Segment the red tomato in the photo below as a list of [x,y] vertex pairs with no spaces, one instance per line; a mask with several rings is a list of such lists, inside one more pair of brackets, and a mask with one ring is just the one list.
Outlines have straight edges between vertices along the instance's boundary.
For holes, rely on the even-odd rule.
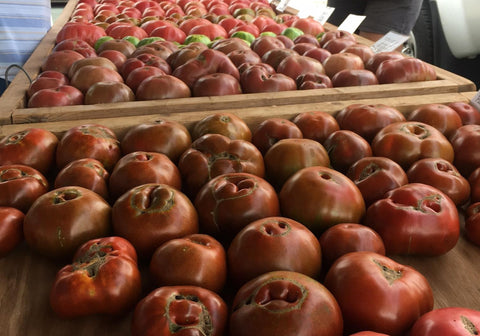
[[335,114],[335,118],[340,128],[343,129],[353,131],[361,136],[370,143],[378,131],[379,131],[384,127],[394,122],[405,121],[405,116],[397,109],[383,104],[371,105],[357,103],[347,106]]
[[280,205],[282,214],[287,217],[297,220],[316,234],[319,235],[328,228],[339,223],[351,222],[358,223],[365,213],[365,204],[361,192],[351,180],[339,172],[327,167],[316,166],[302,169],[290,177],[284,184],[279,194]]
[[433,256],[445,254],[455,246],[459,238],[460,226],[457,207],[449,197],[435,187],[420,183],[410,183],[389,191],[383,198],[369,206],[363,223],[379,233],[383,240],[388,254],[417,255]]
[[476,202],[471,204],[470,204],[466,211],[465,228],[465,233],[468,240],[477,245],[480,246],[480,202]]
[[28,166],[22,165],[4,165],[0,167],[0,206],[4,206],[16,208],[25,213],[29,209],[36,199],[47,192],[49,187],[47,179],[37,170]]
[[218,96],[241,94],[242,91],[239,80],[233,76],[229,74],[223,73],[215,73],[211,74],[206,74],[198,78],[193,85],[192,90],[192,95],[195,97]]
[[330,166],[330,160],[326,149],[317,141],[309,139],[304,139],[289,138],[285,139],[281,139],[268,149],[264,156],[266,173],[266,179],[278,190],[280,190],[284,182],[292,175],[300,169],[313,166]]
[[434,127],[444,134],[448,139],[455,131],[455,130],[462,126],[462,121],[460,117],[456,111],[452,108],[444,104],[438,104],[434,103],[432,104],[427,104],[419,106],[408,114],[408,120],[413,121],[417,121],[425,123],[430,125]]
[[194,207],[190,200],[181,192],[170,186],[162,184],[144,184],[130,190],[117,199],[112,208],[112,215],[113,229],[116,234],[129,240],[134,245],[140,257],[150,257],[157,247],[169,240],[198,232],[198,217]]
[[166,286],[155,289],[151,292],[138,303],[134,311],[131,328],[132,336],[149,336],[160,335],[164,336],[185,335],[199,335],[222,336],[226,327],[228,311],[227,305],[220,296],[207,289],[195,286]]
[[89,45],[94,46],[95,42],[101,37],[105,36],[106,32],[102,28],[91,23],[79,22],[67,22],[61,29],[58,33],[56,39],[56,43],[60,42],[67,39],[74,38],[86,41]]
[[166,155],[155,152],[147,152],[140,151],[127,154],[120,159],[115,166],[111,174],[109,181],[109,191],[113,201],[132,188],[137,186],[149,183],[159,183],[169,185],[179,190],[181,189],[181,177],[177,167]]
[[273,187],[264,179],[254,175],[246,173],[226,173],[218,176],[212,179],[203,186],[198,193],[195,199],[194,204],[199,216],[200,228],[203,232],[209,234],[222,241],[229,241],[244,227],[253,221],[265,217],[280,215],[279,203],[277,195]]
[[159,246],[152,255],[149,266],[149,269],[155,283],[158,287],[162,286],[189,285],[202,287],[218,293],[222,290],[225,284],[227,275],[227,263],[226,254],[223,246],[215,239],[209,235],[201,234],[193,234],[178,238],[169,240]]
[[321,284],[315,280],[301,273],[286,271],[274,271],[259,276],[246,283],[236,293],[232,306],[229,322],[229,336],[249,336],[255,334],[265,336],[275,336],[280,335],[284,336],[305,335],[328,336],[338,336],[342,335],[343,324],[341,311],[333,295]]
[[400,264],[385,256],[372,252],[353,252],[342,256],[332,265],[327,274],[324,282],[326,287],[330,290],[338,302],[341,309],[345,325],[345,331],[350,333],[365,330],[369,330],[394,336],[404,335],[417,319],[423,314],[433,309],[434,300],[432,290],[426,278],[420,273],[411,267]]
[[365,68],[374,72],[376,72],[378,68],[378,67],[383,61],[388,60],[397,59],[401,59],[405,58],[405,55],[400,52],[396,51],[392,51],[390,52],[380,52],[373,55],[365,65]]
[[23,231],[23,223],[25,215],[19,210],[14,208],[0,206],[0,259],[8,254],[17,246],[22,242],[24,238]]
[[414,324],[409,333],[410,336],[466,336],[478,334],[480,329],[480,311],[463,307],[447,307],[435,309],[421,316]]
[[26,214],[24,222],[24,233],[27,244],[34,250],[49,257],[60,258],[70,258],[80,245],[91,239],[106,236],[111,230],[111,207],[103,198],[91,190],[80,187],[69,186],[52,190],[44,194],[37,199]]
[[58,138],[52,133],[44,129],[36,128],[29,128],[22,131],[11,134],[0,140],[0,165],[15,164],[20,164],[32,167],[36,169],[43,174],[47,174],[54,165],[55,161],[55,154],[58,143]]
[[331,166],[335,169],[345,174],[354,163],[363,158],[372,156],[372,150],[370,144],[362,137],[358,134],[352,131],[341,129],[330,134],[324,142],[323,144],[330,158]]
[[178,165],[179,170],[182,177],[182,187],[186,194],[193,198],[204,184],[216,176],[226,173],[238,173],[243,172],[252,174],[263,178],[265,170],[263,157],[259,150],[250,142],[242,139],[232,140],[226,136],[219,134],[205,134],[193,142],[191,148],[186,150],[180,158]]
[[250,223],[237,234],[229,246],[227,251],[230,277],[235,284],[240,285],[264,273],[272,271],[290,271],[302,273],[313,278],[318,276],[321,268],[322,256],[320,245],[314,234],[299,222],[285,217],[266,217]]
[[364,157],[355,162],[349,169],[346,174],[356,185],[361,192],[367,207],[376,201],[384,197],[386,192],[408,183],[407,175],[400,165],[388,158],[384,157],[375,157]]
[[435,70],[433,66],[419,59],[410,57],[382,61],[375,72],[380,84],[395,83],[404,83],[435,80],[437,77]]
[[452,201],[458,206],[460,206],[467,202],[470,196],[470,185],[467,179],[460,174],[454,165],[450,162],[440,158],[427,158],[416,161],[407,172],[408,181],[411,183],[422,183],[430,185],[437,188],[451,198]]
[[464,125],[456,130],[452,135],[450,139],[455,155],[453,162],[455,166],[464,177],[468,177],[476,168],[480,166],[480,151],[476,150],[480,147],[480,125]]
[[250,129],[246,123],[238,116],[232,113],[225,112],[223,113],[213,113],[201,119],[194,124],[191,133],[192,137],[194,140],[206,134],[211,133],[221,134],[233,139],[242,139],[247,141],[251,141],[252,134]]
[[296,124],[300,129],[302,133],[304,138],[315,140],[322,144],[329,135],[335,131],[339,130],[339,126],[337,120],[330,114],[326,112],[320,111],[311,111],[307,112],[304,112],[297,115],[291,121]]
[[371,331],[363,331],[349,335],[352,336],[391,336],[383,333],[379,333]]
[[336,259],[349,252],[366,251],[374,252],[385,256],[385,247],[382,239],[379,234],[369,227],[355,223],[339,223],[326,230],[319,238],[324,264],[327,268],[331,266]]
[[281,118],[269,118],[264,120],[259,124],[257,126],[252,135],[252,142],[264,155],[268,150],[269,148],[277,142],[282,139],[291,138],[303,138],[301,130],[291,121],[287,119]]
[[241,72],[240,82],[243,93],[257,93],[268,92],[291,91],[297,89],[297,85],[294,79],[291,78],[286,75],[273,71],[264,64],[268,63],[258,63],[249,66]]
[[399,164],[406,170],[416,161],[423,158],[442,158],[453,163],[454,155],[454,149],[446,137],[439,131],[432,126],[420,122],[408,121],[403,122],[396,122],[385,127],[379,131],[372,141],[371,145],[374,156],[383,156],[391,159]]
[[468,180],[470,187],[470,201],[471,203],[480,202],[480,167],[478,167],[468,176]]
[[86,158],[94,158],[101,162],[108,171],[111,171],[116,163],[120,159],[121,153],[119,143],[114,132],[107,127],[102,125],[92,124],[84,124],[70,129],[63,135],[58,145],[56,156],[57,167],[61,169],[67,164],[77,159]]
[[73,161],[66,165],[56,176],[54,184],[54,188],[58,188],[66,186],[79,186],[93,191],[102,196],[105,200],[109,199],[108,185],[109,173],[98,160],[90,158],[86,158]]
[[141,293],[141,279],[140,272],[137,266],[137,257],[134,247],[125,239],[118,237],[106,237],[88,241],[78,248],[73,259],[73,263],[66,266],[59,270],[57,274],[50,292],[50,304],[54,312],[62,318],[68,318],[96,314],[121,314],[132,308],[137,301]]
[[448,106],[455,110],[460,117],[463,125],[471,124],[475,124],[480,125],[480,111],[479,111],[470,104],[469,104],[465,102],[451,102],[453,103],[448,103],[447,106]]

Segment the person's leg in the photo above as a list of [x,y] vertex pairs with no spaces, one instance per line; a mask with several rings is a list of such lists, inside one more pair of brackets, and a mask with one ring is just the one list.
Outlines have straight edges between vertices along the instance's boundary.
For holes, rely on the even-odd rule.
[[363,15],[366,6],[367,0],[328,0],[328,6],[336,9],[334,11],[328,20],[328,22],[334,25],[339,26],[345,19],[349,14]]

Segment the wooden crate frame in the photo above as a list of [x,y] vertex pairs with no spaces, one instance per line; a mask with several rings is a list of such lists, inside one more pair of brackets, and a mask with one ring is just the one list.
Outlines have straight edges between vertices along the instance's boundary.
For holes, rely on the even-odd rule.
[[[476,90],[475,84],[467,79],[442,69],[435,67],[438,80],[422,82],[351,87],[309,90],[302,90],[268,93],[243,94],[217,97],[194,97],[179,99],[156,100],[109,104],[83,105],[60,107],[36,108],[26,108],[26,93],[29,83],[28,78],[21,73],[16,76],[5,92],[0,98],[0,124],[15,124],[98,118],[138,116],[159,113],[174,113],[201,110],[217,110],[250,107],[263,107],[346,100],[408,96],[472,91]],[[78,0],[70,0],[51,29],[46,35],[24,66],[25,70],[32,79],[36,77],[43,61],[51,51],[55,44],[55,38],[60,30],[68,20]],[[367,44],[373,43],[357,35],[359,42]],[[327,31],[337,28],[327,23],[325,27]]]

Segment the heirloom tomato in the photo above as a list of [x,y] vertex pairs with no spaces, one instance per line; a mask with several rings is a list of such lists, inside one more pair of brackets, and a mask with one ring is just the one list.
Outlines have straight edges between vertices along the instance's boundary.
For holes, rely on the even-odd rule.
[[275,190],[267,181],[260,177],[247,173],[226,173],[218,176],[212,179],[203,186],[198,193],[195,199],[194,204],[199,216],[200,229],[204,232],[213,236],[222,241],[229,241],[245,226],[255,220],[266,217],[273,216],[277,216],[280,214],[279,201]]
[[67,164],[77,159],[86,158],[94,158],[101,162],[108,171],[111,171],[116,163],[121,158],[121,152],[118,140],[114,132],[105,126],[96,124],[84,124],[70,129],[63,135],[58,145],[56,153],[56,162],[59,169],[63,168]]
[[250,223],[237,234],[229,246],[227,251],[230,279],[236,284],[240,285],[264,273],[284,270],[302,273],[313,278],[318,276],[321,267],[322,255],[320,245],[315,235],[302,224],[292,219],[284,217],[266,217]]
[[222,134],[232,139],[242,139],[247,141],[251,141],[252,134],[250,129],[246,123],[241,118],[234,114],[226,112],[224,113],[213,113],[201,119],[194,124],[191,133],[193,139],[195,140],[201,136],[210,133]]
[[421,122],[409,121],[391,123],[378,132],[372,141],[371,145],[374,156],[381,156],[389,158],[398,163],[402,168],[407,169],[416,161],[423,158],[442,158],[453,163],[454,155],[454,149],[448,139],[442,133],[432,126]]
[[56,176],[54,184],[54,188],[58,188],[66,186],[79,186],[93,191],[102,196],[105,200],[109,199],[108,183],[109,175],[108,171],[104,168],[101,162],[95,159],[89,158],[79,159],[71,162],[64,167]]
[[459,101],[457,102],[448,103],[447,105],[456,111],[460,117],[463,125],[471,124],[475,124],[480,125],[480,111],[479,111],[469,103]]
[[103,198],[91,190],[74,186],[68,186],[49,191],[38,198],[32,205],[26,214],[24,222],[24,233],[26,242],[33,250],[49,257],[62,258],[70,258],[79,246],[89,240],[105,236],[111,231],[111,207]]
[[343,325],[342,315],[338,303],[330,292],[323,285],[312,278],[300,273],[288,271],[275,271],[262,274],[243,285],[235,294],[229,321],[229,336],[240,336],[258,335],[267,336],[338,336],[342,335]]
[[178,168],[182,177],[182,187],[186,194],[193,198],[202,186],[211,179],[219,175],[226,173],[243,172],[252,174],[260,177],[264,177],[265,170],[264,159],[261,153],[251,142],[240,139],[233,140],[224,135],[211,133],[203,135],[192,143],[191,148],[187,149],[181,156],[178,164]]
[[445,307],[441,308],[435,309],[421,316],[414,324],[409,333],[410,336],[468,336],[480,334],[480,311],[463,307]]
[[349,335],[352,336],[391,336],[383,333],[379,333],[371,331],[362,331]]
[[173,187],[163,184],[144,184],[131,189],[117,199],[112,208],[112,215],[113,229],[116,235],[122,236],[130,241],[136,249],[138,254],[143,258],[150,257],[157,247],[168,240],[199,232],[198,231],[198,217],[193,205],[186,195]]
[[357,103],[359,104],[352,104],[344,108],[335,114],[335,118],[340,128],[341,129],[353,131],[361,136],[370,143],[373,138],[380,129],[394,122],[405,121],[405,116],[400,111],[393,107],[382,104],[371,105]]
[[430,185],[437,188],[451,198],[452,201],[458,206],[460,206],[467,202],[470,196],[470,185],[467,179],[461,175],[454,165],[450,162],[440,158],[427,158],[416,161],[407,172],[408,181],[411,183],[422,183]]
[[437,77],[435,69],[433,66],[419,59],[411,57],[404,57],[404,58],[385,60],[379,65],[376,71],[376,75],[380,84],[395,83],[406,83],[422,81],[428,81],[435,80]]
[[280,140],[271,146],[264,155],[266,178],[277,190],[280,190],[284,182],[292,175],[300,169],[313,166],[330,166],[330,160],[327,152],[323,145],[314,140],[299,138],[289,138]]
[[445,194],[435,187],[420,183],[408,183],[386,193],[384,198],[377,201],[369,206],[363,223],[378,232],[383,240],[388,254],[417,255],[435,256],[444,254],[452,249],[459,239],[460,229],[459,215],[455,203]]
[[407,175],[401,166],[397,163],[389,158],[372,156],[373,157],[364,157],[355,162],[348,170],[346,174],[356,185],[361,192],[367,207],[376,201],[382,198],[386,192],[408,183]]
[[480,151],[476,150],[480,147],[480,125],[474,125],[465,125],[457,129],[452,135],[450,139],[455,155],[453,162],[455,166],[463,176],[468,177],[476,168],[480,166]]
[[50,292],[50,304],[54,312],[62,318],[68,318],[96,314],[107,314],[111,315],[124,313],[134,306],[141,293],[141,276],[137,264],[137,257],[134,247],[126,240],[120,237],[105,237],[88,241],[81,245],[76,252],[72,263],[59,270],[57,274]]
[[319,238],[320,245],[322,249],[322,255],[325,266],[330,267],[337,258],[350,252],[365,251],[369,251],[384,255],[385,255],[385,247],[382,239],[379,234],[369,227],[355,223],[339,223],[326,230]]
[[359,223],[365,213],[365,204],[361,193],[357,186],[347,177],[339,172],[327,167],[316,166],[304,168],[300,170],[290,177],[284,184],[279,194],[280,205],[282,215],[297,220],[308,228],[315,234],[319,235],[329,227],[339,223],[352,222]]
[[343,173],[347,172],[351,165],[363,158],[372,156],[372,150],[370,144],[362,137],[358,134],[352,131],[341,129],[330,134],[324,142],[323,145],[329,156],[331,165],[334,169]]
[[36,128],[30,128],[8,135],[0,140],[0,165],[15,164],[20,164],[32,167],[36,169],[43,174],[47,174],[55,163],[55,154],[59,139],[52,133],[44,129]]
[[6,207],[0,206],[0,258],[4,257],[23,241],[24,237],[23,232],[23,223],[25,215],[19,210],[11,207]]
[[425,123],[434,127],[444,134],[448,138],[452,135],[455,130],[462,126],[462,121],[460,117],[456,111],[452,108],[444,104],[433,103],[431,104],[425,104],[418,107],[406,115],[410,121],[417,121]]
[[307,112],[303,112],[295,116],[292,120],[297,126],[301,131],[304,138],[315,140],[322,144],[329,135],[335,131],[340,130],[337,120],[330,114],[326,112],[320,111],[311,111]]
[[252,142],[264,155],[268,150],[268,149],[281,139],[292,138],[303,138],[302,133],[298,126],[291,121],[287,119],[281,118],[268,118],[257,125],[252,135]]
[[149,266],[150,273],[157,286],[189,285],[202,287],[218,293],[222,290],[225,284],[227,275],[227,264],[226,253],[222,244],[209,235],[201,234],[193,234],[169,240],[159,246],[152,255]]
[[27,212],[36,199],[47,192],[49,185],[47,180],[40,172],[33,168],[28,166],[16,164],[4,165],[0,166],[0,206],[4,206],[16,208],[23,212]]
[[112,171],[109,181],[109,191],[113,201],[132,188],[143,184],[152,183],[157,183],[166,184],[180,190],[181,186],[181,178],[180,173],[176,165],[165,155],[161,153],[137,151],[125,155],[117,162]]
[[327,273],[324,283],[334,296],[340,306],[344,321],[345,331],[350,333],[365,330],[369,330],[394,336],[403,336],[417,319],[422,315],[433,309],[434,300],[432,290],[426,278],[413,268],[396,262],[388,257],[372,252],[363,251],[347,253],[336,260]]
[[195,286],[164,286],[153,290],[137,304],[133,314],[131,328],[132,336],[149,336],[160,335],[164,336],[187,335],[199,335],[222,336],[226,327],[228,313],[228,309],[226,304],[221,297],[214,292],[204,288]]
[[468,181],[470,185],[470,201],[471,203],[480,202],[480,167],[477,167],[468,177]]
[[480,246],[480,202],[475,202],[468,206],[466,211],[465,228],[465,233],[468,240],[477,245]]

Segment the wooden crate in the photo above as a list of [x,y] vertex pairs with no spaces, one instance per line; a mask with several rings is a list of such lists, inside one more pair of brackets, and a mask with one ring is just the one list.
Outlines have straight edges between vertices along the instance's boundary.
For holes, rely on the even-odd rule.
[[[469,80],[440,68],[436,68],[438,79],[433,81],[411,83],[393,84],[310,90],[301,90],[272,93],[246,94],[217,97],[195,97],[180,99],[129,102],[125,103],[70,106],[66,107],[32,108],[26,108],[26,93],[29,83],[28,78],[22,74],[18,75],[0,98],[0,124],[15,124],[99,118],[137,116],[159,113],[174,113],[201,110],[215,110],[251,107],[262,107],[361,99],[394,97],[433,94],[475,91],[475,84]],[[56,36],[61,28],[68,20],[78,0],[70,0],[60,16],[27,62],[24,67],[31,78],[35,78],[43,61],[51,51],[54,46]],[[373,42],[357,36],[360,42],[369,44]],[[335,29],[333,25],[325,24],[327,30]]]
[[[0,275],[0,323],[4,335],[21,335],[38,336],[42,335],[61,336],[69,334],[81,336],[94,335],[130,335],[131,313],[118,317],[109,317],[93,316],[68,320],[59,319],[49,307],[48,296],[55,275],[63,263],[37,255],[24,244],[0,261],[2,271]],[[392,256],[395,260],[414,267],[426,276],[434,292],[435,307],[459,306],[480,310],[480,298],[477,294],[479,289],[480,267],[477,261],[480,257],[480,249],[467,241],[462,236],[455,248],[443,256],[435,257],[406,257]],[[221,110],[235,113],[246,121],[252,129],[260,122],[269,117],[291,118],[300,112],[318,110],[333,113],[352,103],[386,104],[397,108],[405,113],[422,104],[431,103],[446,103],[456,101],[468,102],[476,92],[468,92],[406,97],[394,97],[383,99],[371,99],[342,101],[272,107],[254,107],[239,109]],[[213,112],[206,111],[162,113],[131,117],[72,120],[41,123],[5,125],[0,126],[0,137],[28,127],[45,127],[60,136],[71,127],[86,123],[99,123],[110,127],[120,139],[128,128],[141,122],[152,122],[161,118],[183,122],[189,129],[198,120]],[[152,289],[148,281],[148,266],[145,262],[140,266],[144,275],[144,286],[145,294]]]

